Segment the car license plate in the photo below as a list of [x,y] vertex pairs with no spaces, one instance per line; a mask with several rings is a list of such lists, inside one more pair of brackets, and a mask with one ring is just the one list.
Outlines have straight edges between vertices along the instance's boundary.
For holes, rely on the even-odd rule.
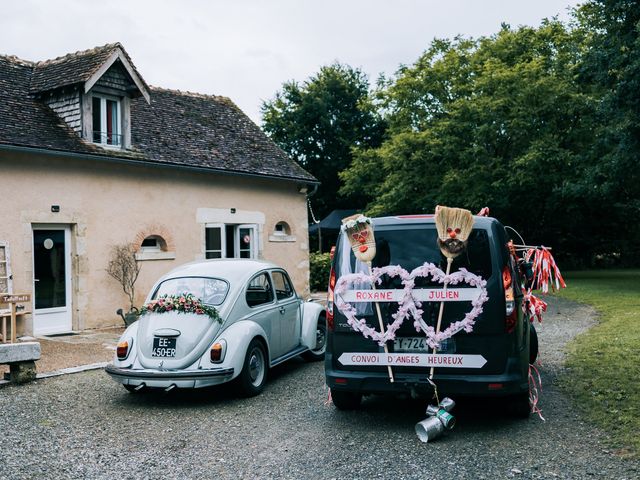
[[428,349],[426,341],[426,337],[397,337],[395,340],[394,351],[397,352],[426,353]]
[[176,357],[176,343],[177,339],[169,337],[154,337],[153,342],[152,357]]

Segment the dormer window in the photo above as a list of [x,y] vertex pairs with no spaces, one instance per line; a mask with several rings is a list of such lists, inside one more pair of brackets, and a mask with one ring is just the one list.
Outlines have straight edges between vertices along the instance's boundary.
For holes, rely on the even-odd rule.
[[94,94],[92,98],[93,137],[93,142],[104,146],[121,147],[122,143],[121,110],[121,102],[119,98]]

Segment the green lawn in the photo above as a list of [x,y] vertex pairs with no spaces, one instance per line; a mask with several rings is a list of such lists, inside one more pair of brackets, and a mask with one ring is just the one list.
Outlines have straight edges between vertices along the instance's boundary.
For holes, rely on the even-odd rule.
[[607,432],[611,434],[611,447],[631,456],[640,457],[640,270],[602,271],[569,272],[565,277],[568,287],[557,294],[562,297],[593,305],[600,315],[599,324],[577,338],[568,347],[567,373],[560,379],[564,388],[571,394],[585,414]]

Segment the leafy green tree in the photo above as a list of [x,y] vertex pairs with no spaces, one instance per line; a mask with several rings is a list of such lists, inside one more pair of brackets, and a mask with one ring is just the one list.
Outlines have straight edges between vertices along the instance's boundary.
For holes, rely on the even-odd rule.
[[352,163],[352,148],[357,147],[375,147],[380,143],[384,130],[384,125],[377,114],[370,95],[368,79],[361,71],[338,63],[320,68],[319,72],[301,84],[294,81],[285,83],[275,97],[262,105],[263,129],[281,148],[295,159],[321,182],[318,192],[312,199],[316,215],[323,216],[336,208],[356,208],[364,205],[364,196],[355,190],[342,197],[338,195],[339,183],[338,174]]
[[592,133],[596,122],[592,93],[577,82],[577,70],[584,38],[582,30],[568,28],[556,20],[544,22],[539,28],[522,27],[515,30],[506,25],[496,35],[476,40],[457,38],[450,41],[436,40],[414,64],[400,69],[384,90],[382,104],[387,113],[388,135],[381,147],[359,150],[351,167],[342,174],[344,194],[359,191],[371,192],[368,207],[371,214],[391,214],[413,212],[433,212],[436,204],[464,207],[476,211],[488,204],[493,215],[519,230],[528,241],[559,247],[559,251],[575,254],[583,251],[591,240],[585,236],[584,220],[590,216],[589,206],[578,203],[569,186],[572,180],[585,174],[583,154],[593,142]]
[[640,2],[628,0],[591,0],[580,7],[576,12],[577,27],[584,30],[586,40],[583,47],[584,52],[579,79],[599,95],[597,107],[598,127],[594,132],[593,146],[584,156],[589,166],[581,182],[576,182],[572,191],[578,199],[590,198],[597,207],[591,212],[594,219],[592,231],[597,242],[594,248],[597,254],[608,254],[620,257],[622,263],[640,263],[640,223],[631,220],[640,216]]

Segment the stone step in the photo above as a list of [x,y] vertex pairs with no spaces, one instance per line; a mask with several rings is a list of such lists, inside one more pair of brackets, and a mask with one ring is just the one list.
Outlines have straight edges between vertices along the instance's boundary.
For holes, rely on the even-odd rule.
[[0,364],[10,364],[14,363],[39,360],[41,356],[40,342],[19,342],[21,343],[4,344],[0,344]]

